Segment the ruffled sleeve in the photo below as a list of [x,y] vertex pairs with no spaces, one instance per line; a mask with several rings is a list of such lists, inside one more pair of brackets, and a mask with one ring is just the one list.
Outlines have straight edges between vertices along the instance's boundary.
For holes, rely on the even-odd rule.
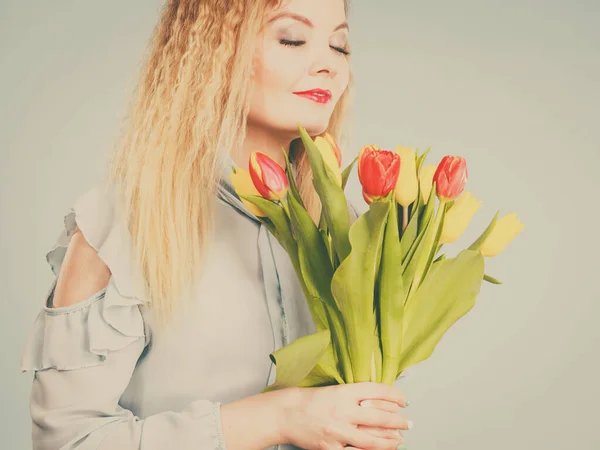
[[[116,216],[112,194],[101,185],[97,185],[80,197],[64,218],[64,227],[55,244],[46,255],[46,260],[56,276],[29,334],[23,353],[21,371],[47,369],[72,370],[95,366],[106,359],[108,352],[119,350],[138,340],[143,340],[146,345],[149,341],[149,332],[146,328],[140,309],[143,303],[139,288],[139,281],[134,278],[126,233]],[[96,250],[112,273],[107,286],[86,299],[67,307],[53,308],[52,303],[58,277],[66,252],[68,244],[77,226],[91,246]]]
[[[220,403],[201,399],[190,402],[187,408],[180,412],[165,411],[142,419],[120,405],[120,399],[130,382],[140,356],[151,340],[151,333],[142,316],[143,298],[139,274],[134,270],[130,241],[126,228],[116,209],[113,193],[102,185],[97,185],[80,197],[64,217],[64,229],[45,257],[56,277],[30,330],[22,356],[21,371],[34,371],[30,402],[32,425],[32,448],[40,450],[70,449],[153,450],[168,448],[179,450],[194,448],[226,450],[220,416]],[[108,285],[88,298],[67,307],[52,307],[53,295],[69,242],[77,225],[89,244],[96,250],[111,272]]]

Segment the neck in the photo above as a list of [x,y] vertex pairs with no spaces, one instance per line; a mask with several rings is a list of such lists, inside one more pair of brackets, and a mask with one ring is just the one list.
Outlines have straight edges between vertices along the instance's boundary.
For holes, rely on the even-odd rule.
[[289,156],[290,145],[292,138],[279,135],[270,130],[256,127],[248,126],[245,139],[241,149],[237,152],[233,152],[231,156],[235,163],[240,167],[248,170],[249,160],[251,153],[255,151],[259,151],[267,155],[283,167],[286,167],[283,151]]

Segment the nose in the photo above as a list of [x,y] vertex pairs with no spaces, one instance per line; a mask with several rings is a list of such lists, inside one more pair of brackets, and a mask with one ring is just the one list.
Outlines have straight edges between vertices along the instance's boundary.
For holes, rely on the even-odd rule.
[[326,50],[319,50],[317,55],[315,55],[314,59],[309,69],[309,74],[313,76],[325,76],[330,78],[334,78],[337,74],[336,63],[336,56],[331,48],[327,44]]

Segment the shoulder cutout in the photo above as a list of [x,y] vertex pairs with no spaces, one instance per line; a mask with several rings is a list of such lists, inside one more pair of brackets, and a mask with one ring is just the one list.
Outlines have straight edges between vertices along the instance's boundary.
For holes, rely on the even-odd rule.
[[111,273],[108,267],[100,257],[95,249],[89,244],[80,230],[76,228],[68,244],[64,259],[61,266],[52,299],[52,304],[48,307],[66,307],[85,300],[107,286]]

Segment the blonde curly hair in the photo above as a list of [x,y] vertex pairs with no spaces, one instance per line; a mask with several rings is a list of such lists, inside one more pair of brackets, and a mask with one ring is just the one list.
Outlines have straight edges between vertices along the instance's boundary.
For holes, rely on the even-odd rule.
[[[224,149],[238,148],[244,143],[254,45],[247,44],[255,41],[260,33],[266,13],[280,4],[279,0],[168,0],[163,9],[145,56],[140,75],[121,133],[109,164],[106,180],[113,188],[132,240],[135,261],[144,281],[145,303],[153,312],[160,330],[164,329],[171,319],[177,301],[191,293],[188,289],[195,285],[201,275],[209,236],[212,230],[216,195]],[[290,156],[294,158],[297,184],[313,220],[318,221],[321,207],[320,201],[313,187],[310,166],[301,142],[298,138],[290,146]],[[352,80],[334,110],[327,131],[341,141],[341,127],[351,89]]]

